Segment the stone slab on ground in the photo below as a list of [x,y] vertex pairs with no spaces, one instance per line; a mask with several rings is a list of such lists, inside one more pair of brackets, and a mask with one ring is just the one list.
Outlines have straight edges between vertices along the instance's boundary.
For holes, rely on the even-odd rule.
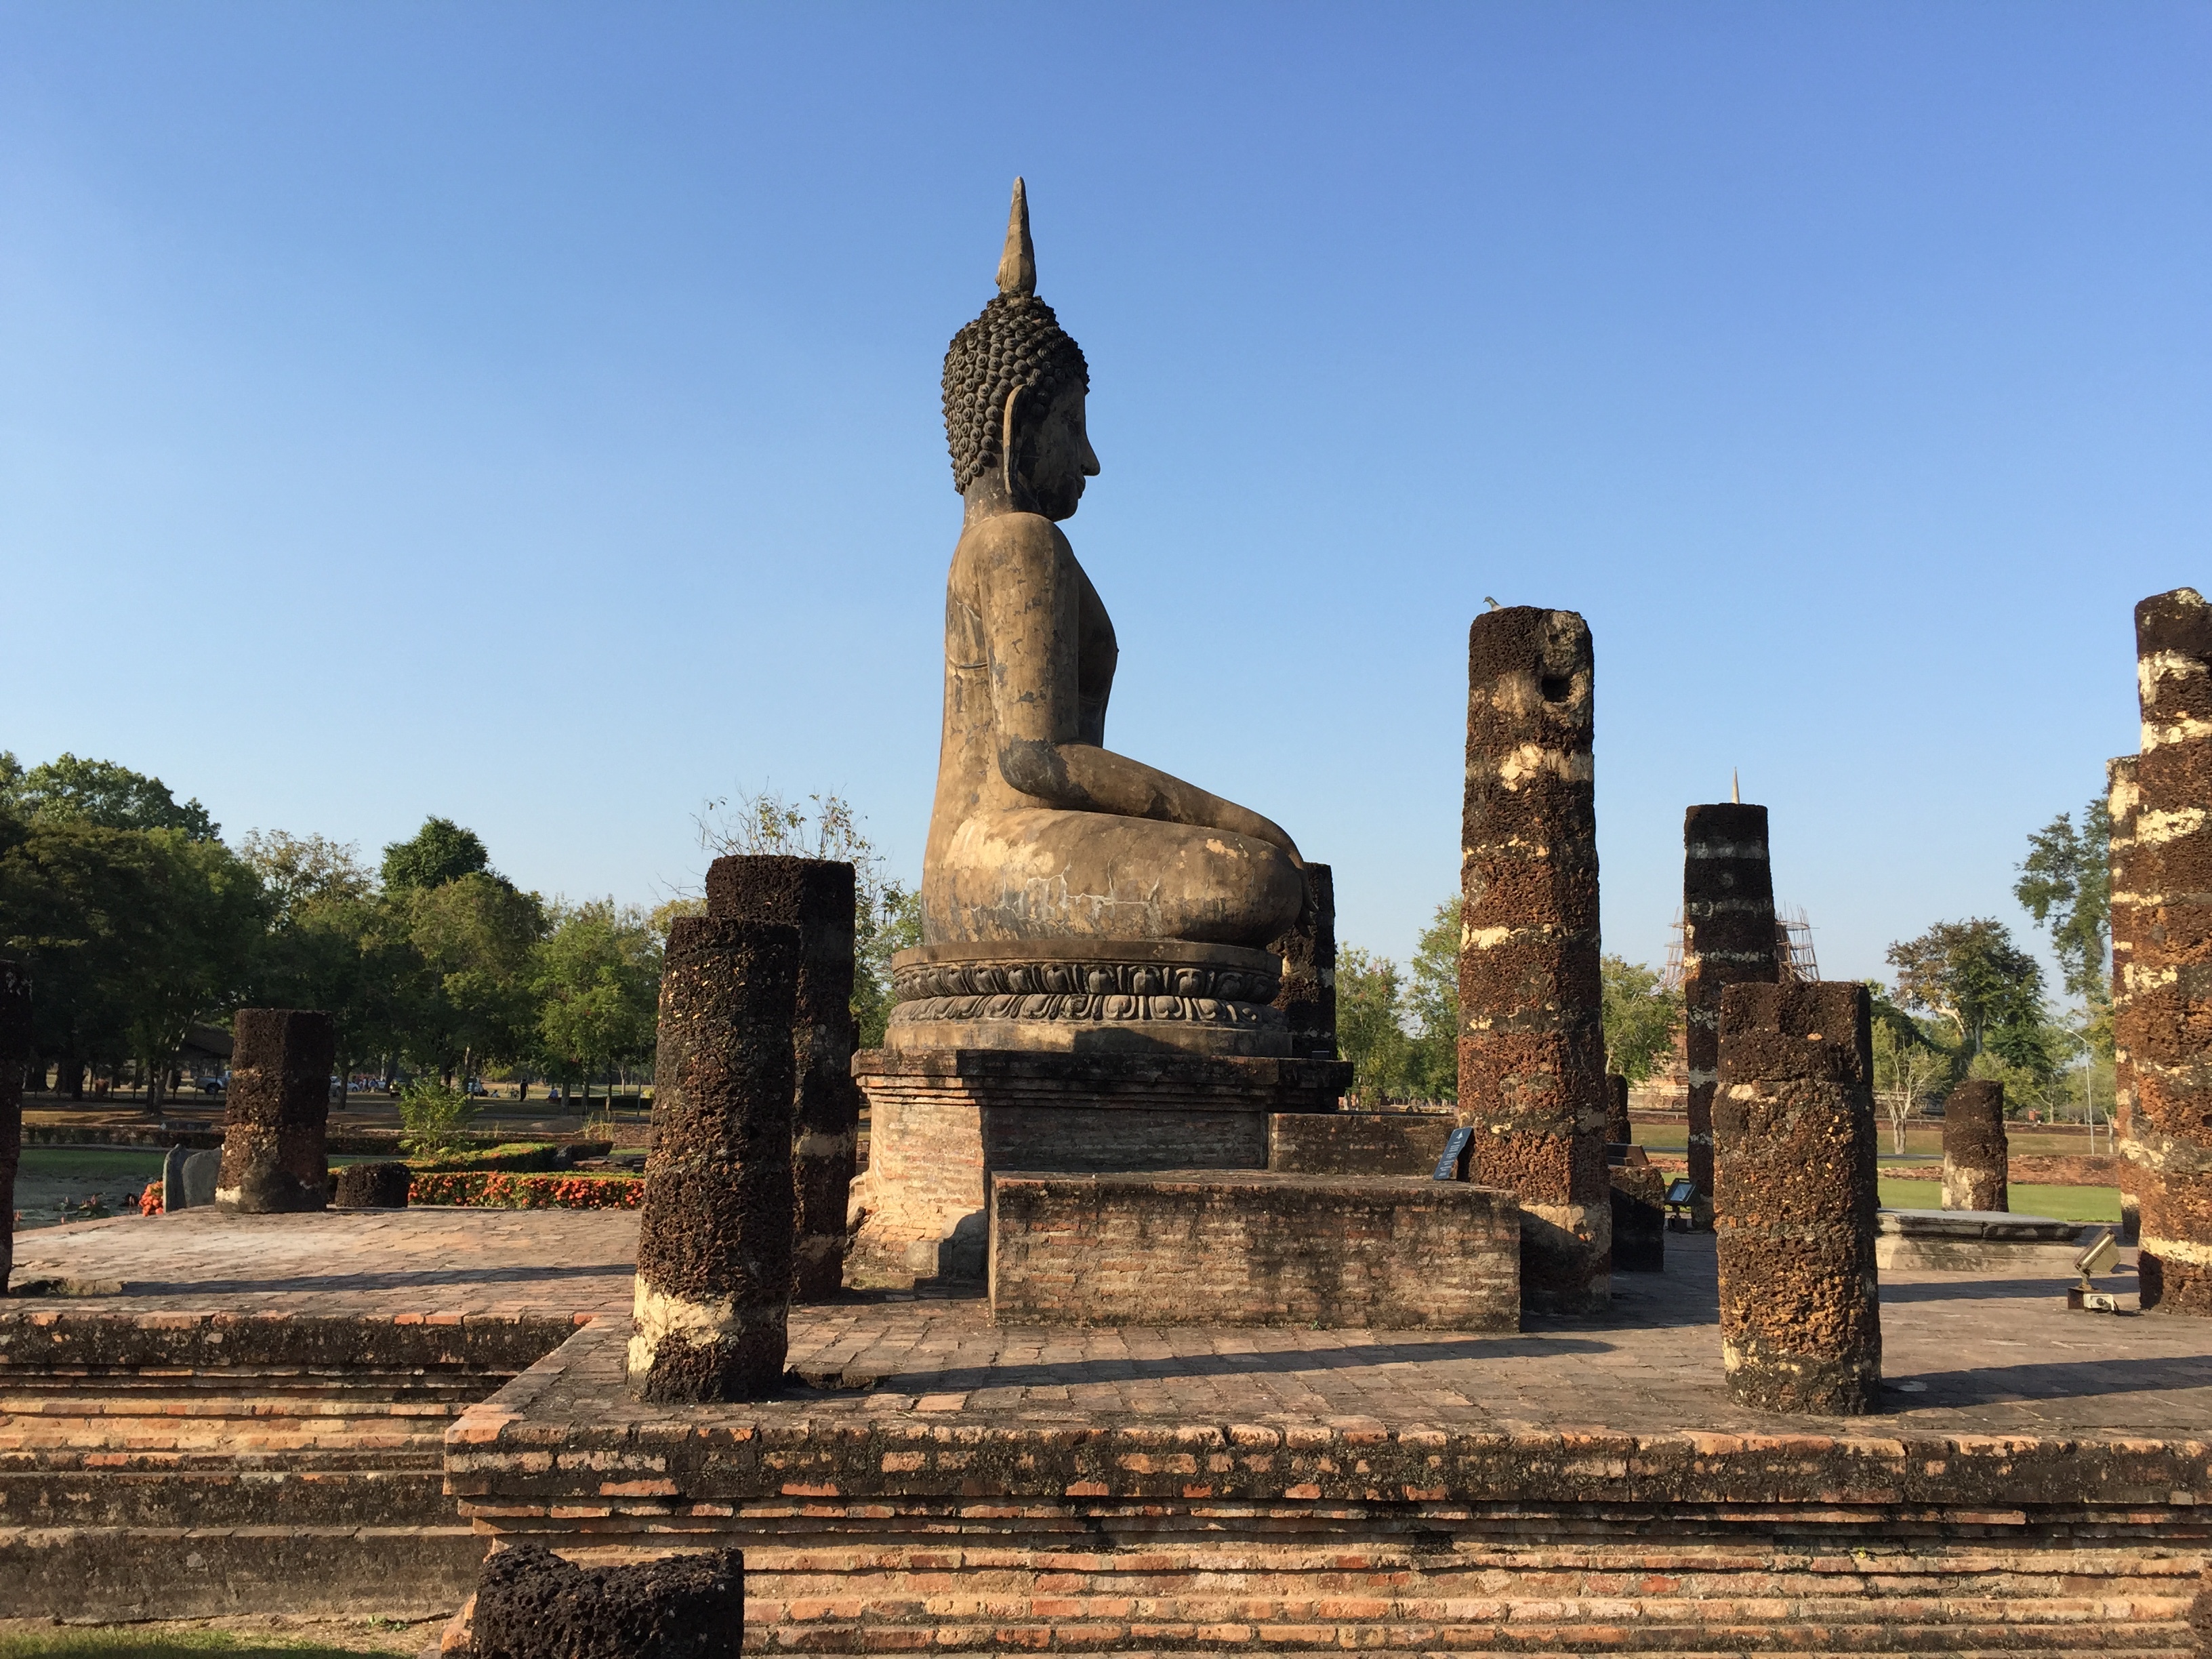
[[2004,1277],[2043,1278],[2070,1276],[2083,1239],[2094,1230],[2081,1222],[1996,1211],[1922,1209],[1884,1209],[1877,1213],[1876,1267],[1886,1273],[1904,1270],[1990,1273]]

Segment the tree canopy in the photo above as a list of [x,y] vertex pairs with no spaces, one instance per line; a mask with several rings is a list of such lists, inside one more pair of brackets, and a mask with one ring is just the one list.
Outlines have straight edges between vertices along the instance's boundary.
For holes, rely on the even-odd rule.
[[2016,945],[2007,927],[1991,918],[1974,918],[1964,921],[1939,923],[1916,938],[1891,945],[1886,957],[1896,972],[1896,996],[1904,1007],[1931,1012],[1948,1026],[1962,1049],[1970,1055],[1987,1051],[2030,1072],[2046,1075],[2057,1063],[2044,1008],[2043,969],[2033,956]]

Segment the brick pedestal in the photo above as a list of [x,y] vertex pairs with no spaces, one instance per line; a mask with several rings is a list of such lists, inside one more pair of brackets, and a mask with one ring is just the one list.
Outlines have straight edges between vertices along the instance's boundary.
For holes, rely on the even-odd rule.
[[800,933],[800,961],[793,1014],[795,1089],[792,1156],[794,1193],[793,1300],[809,1304],[834,1298],[842,1285],[849,1188],[855,1171],[860,1096],[850,1073],[856,1030],[850,1009],[855,969],[855,874],[851,863],[781,856],[732,856],[714,860],[707,878],[708,914],[717,920],[791,926]]
[[2003,1085],[1998,1082],[1969,1079],[1954,1085],[1946,1098],[1943,1121],[1942,1207],[1946,1210],[1983,1212],[2008,1211],[2008,1144],[2005,1127]]
[[1304,873],[1308,907],[1298,925],[1271,947],[1284,961],[1283,979],[1273,1006],[1282,1012],[1289,1030],[1291,1054],[1299,1059],[1336,1059],[1335,949],[1333,874],[1328,865],[1307,864]]
[[1686,812],[1682,952],[1686,1057],[1687,1072],[1688,1175],[1703,1195],[1714,1194],[1713,1100],[1718,1070],[1720,1007],[1724,987],[1739,982],[1775,982],[1778,975],[1766,807],[1737,802],[1690,806]]
[[1475,1127],[1468,1179],[1516,1193],[1523,1209],[1522,1294],[1531,1310],[1589,1313],[1607,1306],[1611,1216],[1603,1151],[1606,1120],[1592,752],[1594,659],[1589,629],[1577,614],[1522,606],[1486,611],[1470,626],[1468,716],[1464,793],[1458,1109],[1461,1121]]
[[2124,976],[2115,986],[2115,1040],[2126,1056],[2133,1099],[2121,1148],[2132,1170],[2140,1215],[2139,1272],[2142,1307],[2212,1316],[2212,611],[2196,591],[2182,588],[2143,600],[2136,609],[2142,732],[2133,832],[2123,858],[2126,891],[2113,891],[2116,927],[2124,908],[2130,942]]
[[[29,1051],[31,1038],[31,981],[21,964],[12,959],[0,959],[0,1220],[15,1216],[15,1190],[21,1155],[23,1066]],[[0,1227],[0,1296],[5,1295],[13,1263],[13,1224]]]
[[1270,1113],[1331,1111],[1352,1071],[1346,1062],[1176,1054],[1079,1055],[1002,1050],[882,1051],[856,1054],[853,1072],[871,1103],[869,1168],[852,1186],[855,1233],[848,1272],[854,1284],[902,1289],[921,1283],[981,1283],[986,1272],[988,1179],[994,1170],[1089,1172],[1268,1167]]
[[784,1368],[793,1251],[792,1133],[795,1067],[791,1030],[800,958],[800,934],[796,927],[684,917],[673,924],[664,957],[651,1151],[638,1244],[633,1330],[627,1355],[629,1386],[648,1401],[708,1401],[763,1398],[779,1389]]
[[1857,1415],[1875,1408],[1881,1379],[1881,1341],[1875,1251],[1878,1197],[1868,991],[1856,983],[1729,986],[1722,1000],[1719,1082],[1715,1110],[1719,1297],[1724,1367],[1731,1395],[1743,1404],[1778,1412]]
[[335,1053],[335,1028],[330,1014],[318,1012],[280,1009],[240,1009],[234,1017],[230,1080],[226,1092],[228,1120],[215,1198],[216,1204],[244,1213],[320,1211],[327,1206],[326,1123]]
[[1518,1207],[1511,1194],[1421,1177],[1226,1172],[1145,1175],[996,1174],[992,1177],[989,1291],[994,1321],[1018,1324],[1219,1325],[1508,1331],[1519,1329]]

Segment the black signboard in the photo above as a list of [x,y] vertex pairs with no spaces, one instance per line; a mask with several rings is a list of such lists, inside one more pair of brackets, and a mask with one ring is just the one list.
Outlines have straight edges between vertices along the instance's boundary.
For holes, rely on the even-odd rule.
[[1454,1129],[1434,1170],[1433,1180],[1449,1181],[1457,1179],[1458,1164],[1470,1141],[1474,1132],[1472,1126],[1460,1126]]

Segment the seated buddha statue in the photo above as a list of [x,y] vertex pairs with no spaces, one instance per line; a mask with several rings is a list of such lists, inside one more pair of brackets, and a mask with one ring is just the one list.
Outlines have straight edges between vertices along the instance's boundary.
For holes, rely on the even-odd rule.
[[965,509],[947,583],[942,747],[921,892],[924,942],[940,960],[967,946],[1059,941],[1100,946],[1167,942],[1261,950],[1284,934],[1299,917],[1306,888],[1293,840],[1269,818],[1106,747],[1106,720],[1118,649],[1107,608],[1062,530],[1100,466],[1086,432],[1087,364],[1079,347],[1038,297],[1024,185],[1017,180],[996,296],[951,342],[943,372],[944,409],[955,481]]

